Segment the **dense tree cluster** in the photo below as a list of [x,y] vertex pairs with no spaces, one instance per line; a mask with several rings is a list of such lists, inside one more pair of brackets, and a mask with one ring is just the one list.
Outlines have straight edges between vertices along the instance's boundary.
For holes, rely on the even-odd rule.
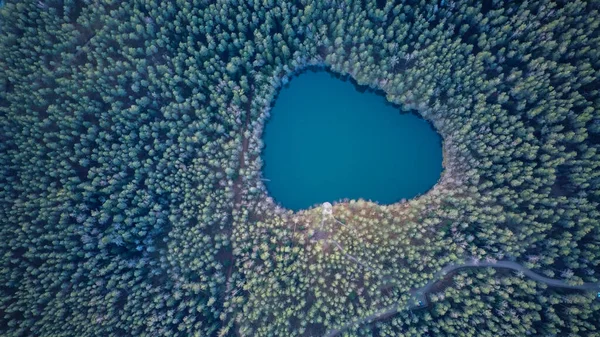
[[[445,264],[463,259],[514,260],[544,275],[577,284],[600,282],[600,112],[600,24],[599,1],[446,1],[278,1],[128,0],[53,0],[25,1],[7,0],[0,8],[0,249],[0,333],[11,336],[321,336],[388,305],[409,305],[411,291],[422,286]],[[267,195],[261,179],[261,132],[279,88],[305,67],[321,67],[384,93],[389,100],[430,120],[444,138],[444,175],[432,190],[416,199],[387,206],[361,200],[340,200],[333,205],[333,216],[324,218],[320,206],[292,214]],[[474,336],[505,335],[594,336],[599,333],[600,305],[589,292],[554,289],[500,270],[477,269],[446,277],[429,296],[430,306],[416,311],[404,310],[386,320],[345,330],[346,336]]]

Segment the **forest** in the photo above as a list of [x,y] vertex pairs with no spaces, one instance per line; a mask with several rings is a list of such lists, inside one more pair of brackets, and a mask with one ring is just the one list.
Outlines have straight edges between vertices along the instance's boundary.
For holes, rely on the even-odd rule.
[[[0,5],[0,336],[398,336],[423,337],[446,336],[600,336],[600,1],[596,0],[448,0],[430,1],[310,0],[288,1],[262,0],[4,0]],[[436,186],[417,198],[389,205],[363,200],[337,200],[293,213],[267,194],[261,172],[262,132],[279,89],[294,75],[309,67],[320,67],[385,93],[387,100],[430,120],[443,139],[444,171]],[[549,286],[518,271],[484,266],[451,271],[418,295],[444,266],[467,261],[473,264],[511,261],[543,277],[564,282],[562,287]]]

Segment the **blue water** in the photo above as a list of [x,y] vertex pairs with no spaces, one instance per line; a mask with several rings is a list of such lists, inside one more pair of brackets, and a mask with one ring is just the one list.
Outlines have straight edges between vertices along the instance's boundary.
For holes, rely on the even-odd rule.
[[286,208],[294,210],[304,209],[326,201],[332,202],[343,198],[372,200],[384,204],[389,204],[427,192],[439,179],[442,169],[442,149],[440,136],[426,121],[413,114],[401,113],[400,109],[387,103],[385,98],[370,91],[360,92],[353,83],[339,79],[324,71],[308,71],[291,80],[279,93],[264,129],[263,176],[269,195]]

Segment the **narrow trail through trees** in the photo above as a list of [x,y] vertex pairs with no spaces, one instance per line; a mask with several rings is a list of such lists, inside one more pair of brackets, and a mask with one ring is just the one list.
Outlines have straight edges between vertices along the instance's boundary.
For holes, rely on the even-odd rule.
[[546,284],[551,287],[573,289],[573,290],[596,291],[600,291],[600,283],[585,283],[581,285],[572,285],[560,279],[551,279],[536,273],[513,261],[481,262],[472,262],[447,265],[435,274],[433,278],[424,286],[420,288],[412,290],[411,294],[421,301],[422,305],[409,304],[405,307],[398,304],[394,304],[379,310],[368,316],[351,321],[336,329],[330,330],[324,337],[333,337],[343,332],[353,326],[356,326],[392,315],[404,309],[423,308],[427,306],[426,295],[436,283],[449,273],[458,269],[473,268],[484,268],[489,267],[503,269],[510,269],[522,273],[526,276],[536,281]]
[[[570,289],[574,290],[593,291],[600,292],[600,282],[596,283],[585,283],[578,285],[569,284],[565,280],[549,278],[535,272],[514,261],[505,260],[495,261],[483,261],[472,260],[464,262],[448,264],[437,272],[434,275],[430,281],[422,287],[410,290],[411,299],[408,305],[401,305],[397,303],[380,309],[370,315],[350,321],[338,328],[327,332],[323,337],[334,337],[354,326],[356,327],[362,324],[374,321],[394,314],[404,309],[408,310],[427,307],[429,304],[427,300],[427,295],[435,285],[451,272],[461,269],[472,268],[488,268],[509,269],[517,272],[523,277],[527,277],[535,281],[546,284],[550,287]],[[345,257],[362,266],[372,271],[376,271],[357,258],[347,253],[343,248],[340,243],[334,240],[326,239],[327,242],[335,244]],[[325,205],[323,212],[321,227],[323,226],[324,218],[329,214],[338,224],[345,225],[333,216],[331,209]]]

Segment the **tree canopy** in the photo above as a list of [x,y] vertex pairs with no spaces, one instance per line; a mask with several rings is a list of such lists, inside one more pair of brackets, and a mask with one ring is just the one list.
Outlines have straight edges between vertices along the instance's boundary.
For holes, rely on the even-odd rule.
[[[6,0],[0,8],[0,271],[0,333],[4,336],[320,336],[390,304],[408,304],[411,290],[423,286],[443,265],[463,259],[510,259],[549,277],[564,279],[573,284],[599,282],[600,248],[600,27],[600,1],[411,0],[407,1],[139,0]],[[267,194],[261,179],[262,130],[279,87],[307,67],[320,67],[384,92],[388,100],[429,119],[444,139],[444,173],[435,188],[420,197],[388,207],[364,200],[333,200],[333,217],[324,220],[320,206],[295,213],[281,207]],[[346,330],[344,336],[598,336],[600,305],[594,293],[555,289],[500,269],[472,269],[451,274],[435,287],[428,308],[402,311],[390,317]]]

